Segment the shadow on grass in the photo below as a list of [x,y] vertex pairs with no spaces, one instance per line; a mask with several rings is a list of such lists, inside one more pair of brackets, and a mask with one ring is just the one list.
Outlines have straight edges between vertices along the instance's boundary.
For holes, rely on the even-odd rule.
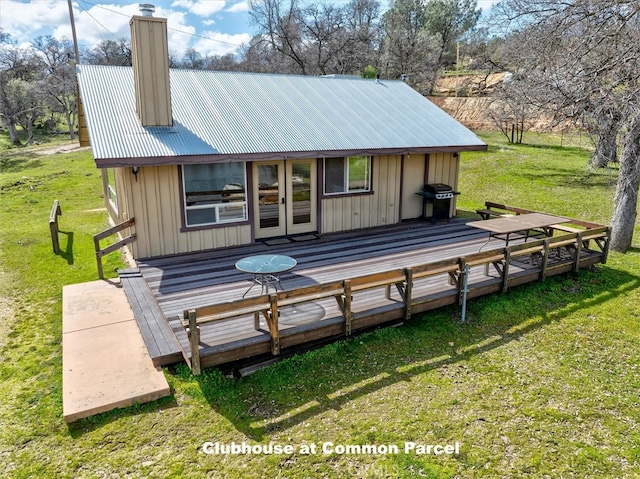
[[73,265],[74,263],[73,250],[74,232],[69,232],[58,230],[58,233],[67,236],[66,246],[64,250],[61,249],[59,255],[67,261],[68,265]]
[[[353,400],[431,371],[465,361],[475,356],[505,345],[547,325],[560,321],[575,312],[598,305],[640,287],[640,277],[601,267],[599,273],[584,271],[575,279],[565,276],[551,278],[544,282],[528,285],[501,296],[495,295],[474,300],[469,303],[468,318],[482,312],[482,308],[499,307],[501,301],[513,302],[519,306],[506,320],[493,324],[486,321],[459,323],[459,308],[450,307],[428,313],[432,318],[418,317],[400,328],[386,328],[352,339],[340,341],[302,356],[294,356],[240,380],[224,378],[218,369],[206,369],[201,376],[193,377],[185,365],[180,374],[183,380],[196,382],[212,409],[226,418],[241,432],[253,440],[260,441],[271,432],[285,430],[330,410],[338,410]],[[534,308],[554,287],[560,300]],[[451,340],[455,342],[458,353],[452,353]]]
[[148,413],[154,413],[161,411],[168,410],[178,406],[175,396],[171,395],[154,401],[149,403],[139,404],[124,408],[119,408],[67,424],[67,428],[71,437],[75,439],[81,438],[85,434],[99,429],[122,418],[136,416]]
[[549,150],[565,154],[583,154],[589,148],[577,146],[558,145],[554,145],[543,143],[527,143],[525,140],[520,146],[529,148],[545,150]]
[[608,173],[602,172],[599,173],[587,172],[582,176],[575,176],[575,170],[557,168],[559,169],[547,170],[536,173],[526,173],[522,172],[518,175],[522,178],[526,179],[530,182],[535,183],[541,180],[545,180],[554,185],[563,187],[591,189],[594,188],[601,188],[608,189],[616,186],[617,176],[612,176]]
[[14,154],[10,152],[4,152],[2,156],[6,156],[0,160],[0,169],[5,173],[14,173],[37,168],[42,167],[42,161],[39,159],[34,159],[42,156],[34,152],[19,151]]

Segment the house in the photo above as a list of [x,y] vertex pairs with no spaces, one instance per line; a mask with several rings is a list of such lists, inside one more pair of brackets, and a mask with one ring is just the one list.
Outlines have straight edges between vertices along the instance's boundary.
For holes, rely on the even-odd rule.
[[[102,170],[106,205],[114,224],[135,218],[136,240],[127,246],[133,259],[180,254],[250,243],[257,240],[316,232],[321,234],[393,224],[423,216],[423,198],[417,194],[425,184],[440,183],[458,187],[460,152],[487,149],[487,145],[462,125],[401,81],[373,80],[340,76],[324,77],[168,69],[167,20],[147,14],[131,18],[133,67],[77,65],[77,73],[92,150],[97,167]],[[450,204],[449,216],[456,215],[455,197]]]

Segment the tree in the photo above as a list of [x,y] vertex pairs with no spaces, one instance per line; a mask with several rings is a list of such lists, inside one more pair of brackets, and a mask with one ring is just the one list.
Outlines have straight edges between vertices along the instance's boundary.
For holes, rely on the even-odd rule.
[[[425,29],[432,36],[437,39],[437,67],[439,68],[453,64],[456,60],[456,44],[469,32],[476,26],[481,15],[481,10],[477,8],[477,0],[429,0],[425,5]],[[432,75],[429,92],[433,90],[438,73]]]
[[255,46],[266,47],[261,49],[269,56],[276,55],[285,60],[283,65],[289,73],[298,73],[305,74],[310,73],[308,63],[304,54],[305,46],[303,40],[303,32],[304,26],[300,20],[302,14],[297,0],[249,0],[249,13],[253,24],[258,28],[258,35],[250,45]]
[[16,47],[9,34],[3,34],[0,39],[0,116],[9,131],[11,143],[16,146],[21,144],[17,131],[17,126],[21,125],[30,134],[27,143],[32,142],[33,134],[32,129],[39,111],[38,101],[31,83],[37,80],[40,71],[40,67],[35,56],[29,50]]
[[497,87],[488,111],[489,115],[495,124],[506,137],[509,142],[513,143],[522,144],[524,133],[532,127],[539,115],[539,111],[528,98],[527,92],[528,88],[526,83],[520,76],[509,74],[501,85]]
[[386,78],[406,78],[408,83],[418,90],[425,81],[427,73],[437,70],[437,39],[428,33],[425,27],[426,23],[425,12],[421,0],[395,0],[383,17],[384,35],[384,70]]
[[391,77],[404,77],[413,87],[432,93],[439,71],[442,67],[452,64],[456,59],[455,51],[457,43],[476,26],[481,13],[475,0],[394,0],[383,18],[385,37],[384,51],[387,75]]
[[101,65],[132,66],[132,57],[130,40],[123,38],[116,41],[112,40],[105,40],[99,43],[95,47],[83,53],[83,61],[89,64]]
[[358,74],[368,64],[377,62],[377,46],[379,42],[379,28],[377,22],[380,8],[378,0],[351,0],[347,5],[340,7],[330,2],[303,3],[298,0],[251,0],[249,4],[252,21],[257,28],[257,33],[243,53],[244,63],[251,71],[273,71],[283,73],[296,73],[312,75],[337,74]]
[[72,42],[65,38],[58,40],[51,36],[41,37],[35,39],[33,44],[41,63],[43,74],[38,83],[37,88],[38,93],[52,110],[63,115],[66,122],[71,140],[75,140],[75,130],[77,106],[76,89],[76,78],[74,68],[68,61],[74,57],[74,50]]
[[180,63],[180,68],[191,69],[204,69],[207,62],[207,58],[202,56],[199,52],[192,48],[187,48],[184,54]]
[[[592,128],[598,129],[600,138],[619,137],[620,165],[611,224],[611,249],[624,252],[631,246],[637,212],[640,174],[640,0],[569,0],[562,2],[551,0],[503,0],[493,8],[494,20],[498,24],[509,27],[512,60],[526,76],[532,102],[554,114],[556,118],[577,121],[585,118]],[[611,148],[601,150],[611,152]]]

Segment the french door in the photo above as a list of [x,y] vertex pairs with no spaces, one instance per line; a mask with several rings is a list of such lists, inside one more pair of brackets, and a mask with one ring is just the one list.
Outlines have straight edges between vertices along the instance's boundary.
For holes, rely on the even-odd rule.
[[255,238],[261,238],[273,237],[317,231],[317,202],[316,159],[307,159],[305,160],[283,160],[268,162],[257,162],[253,164],[254,208]]

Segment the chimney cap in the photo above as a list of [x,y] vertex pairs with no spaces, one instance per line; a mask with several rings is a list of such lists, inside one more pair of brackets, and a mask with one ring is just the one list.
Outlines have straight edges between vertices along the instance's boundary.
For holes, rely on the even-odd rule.
[[152,17],[154,12],[155,12],[155,7],[153,4],[143,3],[144,4],[139,4],[139,9],[142,13],[142,15],[148,17]]

